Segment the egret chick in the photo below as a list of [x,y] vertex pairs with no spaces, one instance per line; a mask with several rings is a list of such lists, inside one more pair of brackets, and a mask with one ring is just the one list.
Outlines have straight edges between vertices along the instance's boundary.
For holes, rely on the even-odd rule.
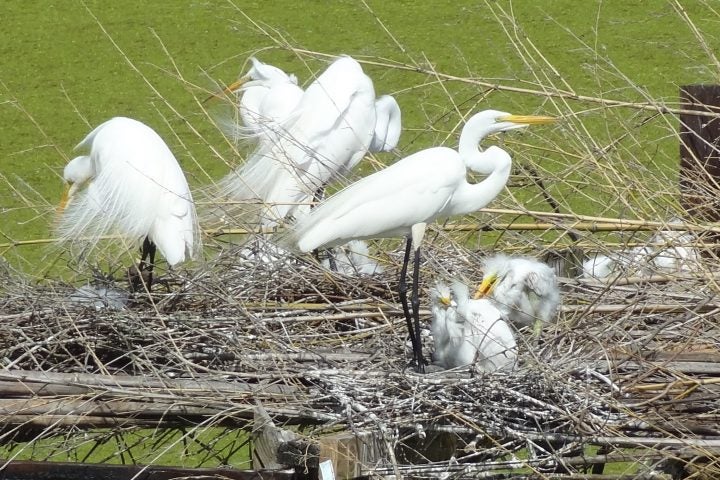
[[115,117],[98,126],[75,147],[90,149],[89,155],[78,156],[66,165],[63,175],[67,185],[58,209],[60,216],[58,227],[59,240],[81,248],[84,254],[95,248],[101,239],[108,236],[119,236],[133,244],[143,246],[137,275],[132,286],[135,290],[141,285],[143,272],[147,273],[149,287],[156,248],[172,267],[195,255],[200,249],[199,231],[193,200],[183,172],[167,145],[154,130],[139,121],[122,117]]
[[445,368],[452,368],[474,364],[483,372],[508,371],[514,368],[517,358],[517,349],[514,335],[510,327],[502,318],[502,312],[488,299],[473,300],[469,298],[469,291],[466,285],[455,281],[450,289],[446,284],[438,284],[431,294],[432,302],[432,330],[435,346],[434,363]]
[[617,260],[609,255],[594,253],[588,259],[583,262],[583,271],[582,278],[603,280],[608,278],[616,270],[617,264]]
[[[692,246],[697,240],[697,236],[688,231],[676,230],[661,230],[652,237],[651,243],[656,244],[655,248],[656,252],[652,258],[652,262],[656,269],[663,273],[673,273],[697,271],[700,267],[701,257],[699,252],[696,248]],[[675,218],[668,222],[670,224],[681,224],[683,220]]]
[[560,296],[556,276],[553,270],[547,265],[534,259],[525,257],[510,257],[500,254],[484,260],[484,277],[475,295],[475,299],[488,296],[494,300],[507,319],[518,326],[533,326],[534,332],[538,334],[543,325],[551,321],[556,314],[560,301]]

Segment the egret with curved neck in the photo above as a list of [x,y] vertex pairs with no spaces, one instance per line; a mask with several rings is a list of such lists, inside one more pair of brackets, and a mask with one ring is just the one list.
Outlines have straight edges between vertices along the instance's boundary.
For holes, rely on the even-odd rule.
[[[444,147],[434,147],[413,154],[388,167],[358,181],[323,202],[295,224],[289,237],[290,243],[303,252],[344,243],[354,239],[382,238],[406,236],[405,254],[400,274],[399,294],[413,347],[415,367],[421,371],[424,365],[420,341],[418,284],[419,280],[420,247],[427,223],[442,217],[470,213],[486,206],[502,191],[509,178],[511,163],[509,154],[495,145],[483,151],[479,149],[479,142],[490,134],[554,121],[552,117],[519,116],[493,110],[488,110],[476,114],[467,122],[461,133],[459,151]],[[410,305],[408,304],[406,274],[413,245],[414,249],[414,264]],[[466,178],[467,169],[488,176],[482,181],[471,185]]]

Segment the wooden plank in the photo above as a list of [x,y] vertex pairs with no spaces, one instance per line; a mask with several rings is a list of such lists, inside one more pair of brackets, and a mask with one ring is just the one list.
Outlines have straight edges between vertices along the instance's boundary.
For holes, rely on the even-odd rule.
[[267,385],[249,384],[244,382],[188,379],[162,379],[143,376],[109,375],[74,373],[64,373],[18,370],[0,371],[0,391],[26,395],[32,393],[40,395],[57,395],[87,393],[108,389],[129,389],[145,391],[158,391],[164,393],[200,394],[205,395],[212,394],[239,395],[262,393],[266,394],[291,395],[298,393],[296,388],[277,384]]
[[0,460],[0,480],[36,480],[41,479],[64,480],[166,480],[184,478],[224,478],[232,480],[290,480],[294,478],[292,471],[246,471],[227,468],[187,468],[160,466],[88,464],[60,462],[12,461]]

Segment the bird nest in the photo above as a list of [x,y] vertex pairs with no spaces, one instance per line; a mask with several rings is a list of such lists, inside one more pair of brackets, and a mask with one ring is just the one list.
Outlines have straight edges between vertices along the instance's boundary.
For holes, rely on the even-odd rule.
[[[385,442],[399,452],[390,463],[375,465],[375,473],[405,473],[433,477],[439,469],[470,476],[481,470],[500,479],[508,469],[574,471],[604,462],[663,462],[713,456],[720,446],[717,391],[720,361],[714,280],[696,274],[673,277],[619,277],[610,282],[561,278],[564,304],[557,320],[536,340],[527,332],[518,332],[519,366],[513,373],[486,374],[469,368],[418,374],[407,367],[411,354],[403,316],[396,294],[401,249],[391,250],[384,260],[385,272],[371,276],[347,276],[326,270],[312,258],[280,255],[260,261],[249,249],[228,248],[204,266],[168,272],[160,277],[151,294],[126,294],[125,280],[79,288],[58,282],[35,285],[12,273],[5,275],[0,302],[0,347],[3,365],[0,387],[7,391],[2,410],[6,425],[43,426],[41,437],[82,427],[128,427],[195,425],[246,427],[258,402],[280,423],[301,425],[303,434],[314,438],[340,429],[380,431]],[[472,283],[481,277],[481,255],[454,244],[450,247],[436,241],[426,251],[423,268],[435,273],[422,275],[421,320],[429,327],[428,291],[435,278],[466,273]],[[438,437],[451,438],[453,459],[449,464],[436,447],[422,448]],[[48,416],[62,413],[65,421],[48,425]],[[23,440],[20,428],[3,433]],[[432,351],[432,339],[425,335],[426,351]],[[439,260],[445,273],[436,273]]]

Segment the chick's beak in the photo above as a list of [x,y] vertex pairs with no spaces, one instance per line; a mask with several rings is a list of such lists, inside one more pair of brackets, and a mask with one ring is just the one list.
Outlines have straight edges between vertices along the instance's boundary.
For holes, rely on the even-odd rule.
[[517,115],[516,115],[509,115],[498,118],[498,120],[504,122],[509,122],[524,125],[531,125],[548,124],[556,122],[558,120],[554,117],[546,116]]
[[448,297],[440,297],[439,300],[442,305],[447,308],[448,307],[451,305],[451,299]]
[[491,274],[485,276],[482,281],[480,285],[472,298],[476,299],[482,298],[489,295],[492,291],[497,279],[496,275]]

